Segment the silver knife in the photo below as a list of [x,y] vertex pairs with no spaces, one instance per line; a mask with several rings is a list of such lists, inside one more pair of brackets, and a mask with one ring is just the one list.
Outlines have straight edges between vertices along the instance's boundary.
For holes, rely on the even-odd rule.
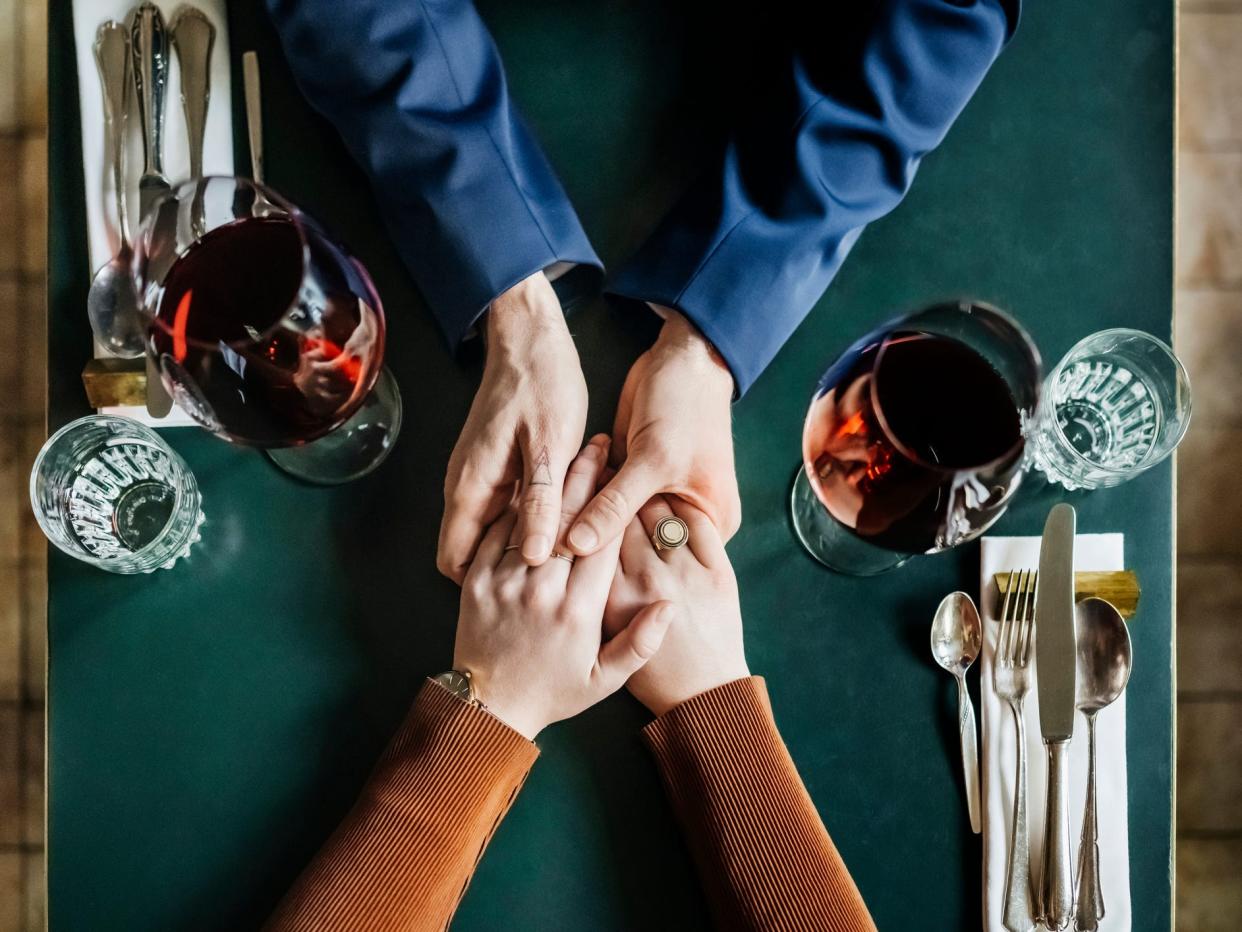
[[1036,665],[1041,733],[1047,750],[1048,764],[1043,853],[1037,900],[1038,915],[1050,930],[1067,929],[1073,912],[1073,893],[1071,876],[1068,783],[1068,753],[1074,725],[1076,692],[1076,652],[1074,606],[1074,552],[1076,513],[1071,505],[1062,503],[1053,507],[1047,518],[1041,544],[1036,595]]
[[145,218],[156,201],[171,188],[163,172],[163,133],[169,59],[168,37],[163,17],[158,7],[147,1],[136,9],[133,16],[131,41],[139,117],[143,135],[144,167],[139,186],[140,220]]
[[[163,172],[163,130],[169,59],[168,38],[162,14],[154,4],[146,1],[134,11],[131,27],[131,50],[144,154],[144,168],[139,184],[139,222],[144,219],[161,196],[170,191],[170,186]],[[163,386],[153,359],[147,353],[146,407],[153,418],[163,418],[171,411],[172,400]]]

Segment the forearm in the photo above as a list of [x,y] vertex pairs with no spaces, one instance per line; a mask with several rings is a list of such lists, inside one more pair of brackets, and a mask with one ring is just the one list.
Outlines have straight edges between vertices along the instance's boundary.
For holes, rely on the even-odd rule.
[[776,729],[762,678],[753,677],[732,682],[701,694],[667,712],[644,730],[644,736],[655,757],[670,799],[687,837],[719,928],[727,929],[802,932],[855,932],[875,927],[858,891],[819,816]]
[[469,0],[389,2],[385,0],[266,0],[301,92],[335,127],[371,181],[389,233],[451,344],[459,344],[492,298],[533,273],[575,265],[565,282],[586,288],[600,277],[599,263],[554,172],[510,99],[498,50]]
[[618,276],[613,289],[624,296],[676,308],[692,320],[727,360],[741,394],[749,388],[829,285],[865,226],[889,213],[904,197],[924,156],[938,146],[996,58],[1016,21],[1017,0],[889,0],[879,3],[823,6],[817,20],[783,26],[774,51],[750,53],[762,66],[753,78],[763,89],[741,88],[735,128],[707,169]]
[[424,684],[403,726],[386,750],[353,810],[304,871],[268,924],[270,930],[442,929],[447,926],[483,852],[538,755],[535,745],[482,709],[464,703],[434,683]]

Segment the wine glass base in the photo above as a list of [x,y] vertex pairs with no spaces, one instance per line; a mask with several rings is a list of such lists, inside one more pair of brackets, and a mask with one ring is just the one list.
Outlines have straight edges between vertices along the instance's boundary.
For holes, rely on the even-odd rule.
[[795,535],[806,551],[820,563],[829,569],[840,574],[856,576],[874,576],[893,570],[907,562],[912,555],[896,552],[870,544],[847,529],[829,515],[815,494],[806,476],[804,467],[800,466],[795,474],[791,494],[791,517]]
[[324,437],[301,446],[266,450],[268,457],[283,471],[306,482],[323,485],[335,485],[361,478],[376,469],[388,456],[396,442],[402,422],[402,401],[395,379],[388,368],[384,367],[373,389],[361,406],[345,423]]

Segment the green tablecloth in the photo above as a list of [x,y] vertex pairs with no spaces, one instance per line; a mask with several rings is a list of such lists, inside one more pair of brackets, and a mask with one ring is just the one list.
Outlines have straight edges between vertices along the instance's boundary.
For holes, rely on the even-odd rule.
[[[187,428],[165,433],[200,478],[209,523],[192,560],[148,577],[108,577],[53,551],[49,567],[49,895],[53,930],[254,927],[343,814],[423,677],[449,666],[457,591],[433,569],[443,468],[477,381],[477,368],[451,361],[379,226],[373,198],[333,132],[297,95],[266,19],[248,3],[231,8],[238,165],[243,165],[240,52],[257,47],[263,59],[269,181],[346,239],[372,270],[390,316],[390,359],[407,402],[405,431],[390,461],[370,479],[333,491],[300,486],[258,456]],[[981,847],[963,812],[950,680],[926,656],[930,615],[945,591],[977,588],[978,546],[916,562],[880,580],[847,579],[821,570],[793,542],[785,505],[806,401],[825,364],[869,323],[935,299],[966,294],[1006,307],[1026,322],[1049,361],[1090,330],[1126,324],[1169,337],[1172,277],[1173,5],[1165,0],[1044,0],[1028,4],[1019,33],[940,151],[928,158],[905,205],[866,233],[825,299],[736,411],[737,460],[746,524],[729,548],[740,579],[751,666],[767,676],[780,726],[810,790],[882,929],[965,929],[979,926]],[[710,18],[723,13],[696,2],[483,3],[507,62],[512,86],[608,263],[624,259],[678,191],[705,116],[728,105],[711,98]],[[703,928],[708,922],[689,859],[636,732],[645,714],[624,694],[541,736],[542,756],[466,894],[454,928],[528,930]],[[1133,625],[1136,666],[1128,700],[1132,886],[1136,929],[1167,929],[1171,911],[1172,656],[1172,469],[1167,463],[1121,489],[1073,497],[1082,531],[1125,531],[1128,562],[1142,578],[1143,604]],[[51,2],[50,422],[53,428],[87,411],[78,376],[90,350],[84,304],[88,275],[69,0]],[[573,320],[592,392],[591,429],[607,429],[622,376],[645,336],[598,301]],[[1036,534],[1056,491],[1028,492],[995,532]]]

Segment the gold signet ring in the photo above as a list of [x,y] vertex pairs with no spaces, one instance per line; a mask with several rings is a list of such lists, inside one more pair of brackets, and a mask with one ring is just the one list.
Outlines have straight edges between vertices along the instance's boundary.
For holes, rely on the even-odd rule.
[[685,521],[674,515],[666,515],[656,523],[651,540],[656,550],[671,550],[683,547],[689,540],[689,530]]

